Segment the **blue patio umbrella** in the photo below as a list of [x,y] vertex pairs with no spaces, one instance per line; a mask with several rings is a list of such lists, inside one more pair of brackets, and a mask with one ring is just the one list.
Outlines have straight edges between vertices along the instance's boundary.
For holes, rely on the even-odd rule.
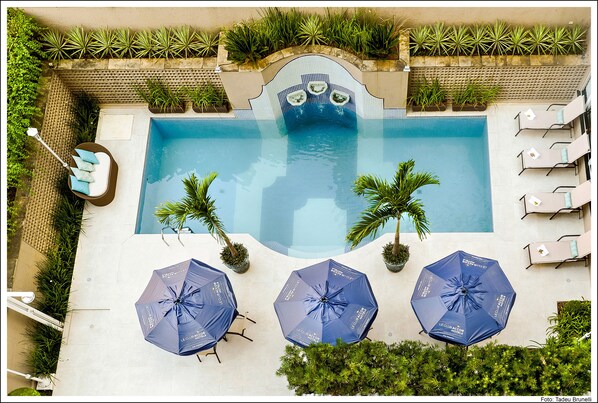
[[335,345],[338,337],[346,343],[358,342],[365,338],[377,314],[378,306],[366,275],[349,267],[330,259],[299,270],[293,271],[276,300],[274,306],[285,338],[295,344],[304,347],[312,343],[321,342]]
[[185,356],[210,348],[223,338],[238,313],[237,304],[230,281],[223,272],[195,259],[190,259],[153,272],[150,280],[140,298],[135,304],[144,338],[149,342],[169,352]]
[[496,260],[480,257],[460,250],[423,268],[415,287],[411,300],[412,307],[424,331],[432,338],[454,344],[468,346],[493,336],[505,328],[516,294],[499,264]]

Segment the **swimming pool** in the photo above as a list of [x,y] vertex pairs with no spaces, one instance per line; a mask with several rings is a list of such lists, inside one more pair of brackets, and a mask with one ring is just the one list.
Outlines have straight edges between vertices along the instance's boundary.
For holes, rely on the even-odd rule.
[[[493,230],[487,142],[486,117],[437,117],[373,120],[358,119],[353,112],[330,105],[305,104],[286,113],[283,120],[275,121],[227,119],[152,119],[150,129],[137,223],[136,233],[160,233],[162,226],[153,215],[156,206],[167,200],[179,200],[184,194],[182,179],[192,172],[202,177],[213,170],[219,174],[209,190],[216,202],[217,212],[229,233],[249,233],[266,246],[290,256],[303,257],[328,257],[349,251],[345,236],[367,204],[363,198],[355,196],[351,187],[358,174],[372,173],[391,181],[399,162],[414,158],[416,171],[428,171],[438,176],[442,185],[423,186],[414,196],[422,199],[432,232],[489,232]],[[188,221],[187,225],[196,233],[207,233],[199,222]],[[401,232],[415,232],[409,219],[402,219]],[[390,220],[381,233],[394,231],[397,220]]]

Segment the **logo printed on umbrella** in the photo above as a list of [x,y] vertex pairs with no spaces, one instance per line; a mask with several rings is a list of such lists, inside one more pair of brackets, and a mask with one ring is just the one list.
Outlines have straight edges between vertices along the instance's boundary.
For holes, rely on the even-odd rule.
[[339,276],[346,278],[350,280],[352,280],[356,277],[347,275],[347,273],[336,268],[331,268],[330,271],[330,273],[334,275]]
[[462,261],[466,266],[473,266],[485,269],[489,266],[486,265],[482,265],[474,262],[474,261],[467,259],[463,258]]
[[199,331],[199,330],[195,333],[182,338],[180,338],[180,342],[183,342],[194,339],[198,339],[206,337],[206,332],[204,331]]
[[437,325],[440,327],[449,329],[451,332],[459,335],[463,335],[464,333],[464,329],[457,325],[455,326],[442,322]]
[[356,327],[357,323],[361,322],[365,316],[367,312],[368,311],[364,308],[362,306],[356,313],[356,315],[350,326],[350,328],[354,330]]
[[493,317],[498,317],[499,312],[503,306],[506,300],[506,296],[503,294],[502,294],[498,297],[497,298],[497,305],[494,312]]

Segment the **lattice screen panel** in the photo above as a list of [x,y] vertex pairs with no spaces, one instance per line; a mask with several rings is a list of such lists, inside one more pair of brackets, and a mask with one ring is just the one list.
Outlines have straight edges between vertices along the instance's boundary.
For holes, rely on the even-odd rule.
[[145,78],[161,78],[165,84],[174,89],[184,86],[192,87],[204,82],[212,82],[216,88],[223,88],[219,74],[212,69],[166,69],[162,70],[56,70],[64,82],[72,92],[76,93],[83,90],[97,97],[100,103],[136,103],[143,102],[133,88],[133,84],[140,84],[145,87]]
[[[46,253],[54,244],[56,233],[53,228],[52,221],[52,216],[60,196],[57,186],[61,177],[67,172],[56,158],[36,140],[30,139],[35,142],[38,149],[36,155],[35,167],[32,178],[30,194],[25,219],[23,223],[23,240],[41,253]],[[76,144],[75,136],[69,126],[72,116],[70,109],[74,97],[67,87],[55,73],[51,79],[44,116],[43,125],[40,131],[40,136],[64,161],[68,161],[71,151]]]
[[457,66],[445,67],[412,67],[409,79],[409,95],[414,89],[414,83],[425,76],[428,80],[437,78],[443,88],[447,89],[449,99],[451,99],[451,89],[457,88],[471,80],[477,79],[486,84],[498,84],[501,88],[497,101],[523,101],[534,100],[557,101],[569,101],[575,96],[575,92],[580,86],[590,67],[585,65],[576,66],[515,66],[461,67]]

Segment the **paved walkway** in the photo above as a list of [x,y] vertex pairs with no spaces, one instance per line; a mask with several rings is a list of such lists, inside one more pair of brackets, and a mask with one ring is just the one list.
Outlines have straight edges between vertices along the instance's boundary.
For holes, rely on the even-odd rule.
[[[184,246],[172,235],[167,237],[169,247],[156,235],[134,235],[150,116],[145,107],[127,109],[108,107],[103,109],[96,141],[109,149],[120,166],[115,200],[105,208],[86,204],[84,231],[80,238],[75,266],[70,304],[58,368],[54,396],[80,395],[137,396],[288,396],[294,394],[286,388],[286,379],[274,375],[286,345],[273,308],[273,302],[291,271],[323,260],[291,258],[271,251],[248,235],[232,235],[233,239],[244,243],[250,251],[251,267],[246,274],[237,274],[225,268],[219,258],[220,246],[208,235],[182,235]],[[367,274],[380,307],[370,338],[391,343],[407,339],[434,342],[427,336],[418,334],[420,328],[409,301],[422,267],[460,249],[474,254],[497,259],[518,294],[506,329],[492,339],[501,343],[526,346],[545,339],[549,316],[556,312],[557,301],[591,297],[590,268],[580,263],[569,264],[556,271],[550,266],[525,269],[528,263],[524,246],[532,241],[555,240],[562,234],[584,233],[584,221],[571,214],[551,220],[544,216],[529,216],[522,220],[521,195],[530,190],[549,191],[560,185],[577,185],[580,179],[570,170],[555,171],[548,178],[543,171],[527,171],[518,177],[520,166],[516,155],[526,147],[549,147],[553,142],[570,140],[567,132],[554,132],[542,139],[539,133],[522,133],[515,139],[516,125],[513,116],[526,105],[497,104],[487,110],[494,225],[493,233],[434,233],[421,243],[415,234],[402,234],[401,241],[411,246],[411,259],[401,273],[391,273],[385,267],[380,256],[381,246],[393,238],[387,234],[364,247],[333,258]],[[246,333],[254,342],[235,336],[217,346],[222,364],[210,355],[200,363],[194,356],[180,357],[160,349],[143,339],[134,305],[154,270],[193,257],[225,271],[232,282],[241,311],[247,310],[257,324],[250,324]],[[116,119],[121,125],[112,125]]]

